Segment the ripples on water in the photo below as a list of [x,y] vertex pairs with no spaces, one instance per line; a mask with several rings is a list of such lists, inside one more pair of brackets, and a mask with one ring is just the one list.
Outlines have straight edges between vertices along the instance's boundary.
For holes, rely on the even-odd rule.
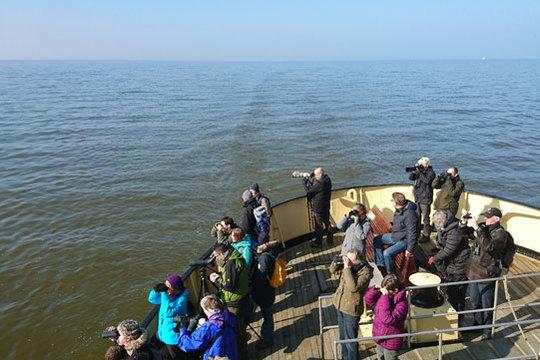
[[282,63],[72,62],[0,62],[0,128],[2,143],[0,150],[0,230],[1,255],[0,350],[4,358],[91,359],[101,356],[107,342],[98,338],[101,328],[131,316],[141,320],[150,306],[144,301],[151,285],[173,271],[180,272],[212,243],[208,233],[212,222],[226,213],[238,216],[240,192],[256,180],[275,203],[303,193],[298,183],[287,176],[293,168],[310,169],[320,164],[327,168],[336,186],[407,181],[403,169],[424,154],[432,158],[436,172],[456,163],[468,189],[483,191],[540,207],[540,61],[442,61],[438,62]]

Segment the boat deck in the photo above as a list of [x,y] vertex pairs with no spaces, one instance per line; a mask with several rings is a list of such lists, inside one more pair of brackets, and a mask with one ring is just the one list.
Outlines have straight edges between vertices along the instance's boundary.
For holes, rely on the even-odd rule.
[[[257,336],[250,329],[249,359],[332,359],[332,342],[338,339],[337,329],[327,330],[324,335],[324,354],[320,353],[319,319],[318,312],[318,296],[330,293],[337,287],[337,280],[330,275],[328,268],[331,261],[340,250],[342,237],[336,234],[334,245],[326,245],[314,250],[306,243],[287,249],[283,255],[289,262],[289,270],[286,283],[278,289],[274,309],[275,333],[274,347],[257,352],[255,345],[258,341]],[[508,328],[497,328],[493,340],[483,341],[474,338],[467,342],[448,343],[443,345],[444,359],[477,360],[520,356],[533,353],[516,326]],[[509,282],[509,289],[513,305],[540,301],[540,277],[528,279],[517,279]],[[436,345],[402,350],[400,358],[406,360],[436,359],[438,354]],[[540,271],[540,261],[516,253],[513,265],[510,270],[512,274]],[[540,346],[540,325],[534,324],[523,327],[529,343],[537,352]],[[325,326],[337,324],[335,310],[330,301],[325,301],[323,312]],[[517,310],[518,320],[539,318],[540,308],[536,306]],[[509,322],[514,320],[510,310],[497,310],[497,322]],[[367,359],[376,359],[373,348],[361,350],[361,357]],[[258,312],[252,325],[255,331],[260,332],[261,319]],[[498,299],[500,304],[507,303],[501,286]],[[427,243],[421,247],[428,252],[431,245]]]

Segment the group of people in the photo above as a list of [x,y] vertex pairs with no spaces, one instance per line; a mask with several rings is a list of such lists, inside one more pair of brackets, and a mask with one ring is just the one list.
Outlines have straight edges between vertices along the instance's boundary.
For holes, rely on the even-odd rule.
[[[497,208],[491,208],[481,214],[486,221],[480,223],[474,216],[467,214],[457,218],[459,200],[465,186],[455,165],[436,177],[428,157],[421,157],[413,168],[408,168],[409,179],[414,181],[414,201],[408,200],[403,193],[396,192],[391,195],[394,208],[391,233],[375,234],[373,245],[375,252],[375,265],[384,277],[380,286],[368,288],[374,270],[365,259],[366,242],[371,229],[371,221],[363,204],[357,203],[350,213],[338,221],[334,230],[329,223],[331,180],[321,167],[304,178],[304,184],[315,225],[315,237],[311,246],[320,247],[325,229],[329,244],[333,241],[333,232],[337,230],[345,233],[340,256],[330,266],[331,273],[339,274],[339,284],[332,300],[338,312],[338,323],[340,339],[352,339],[357,337],[359,320],[364,310],[364,304],[374,308],[373,336],[397,334],[403,332],[408,306],[404,288],[396,274],[394,262],[396,254],[403,253],[405,257],[415,259],[418,242],[429,241],[432,230],[436,231],[437,252],[427,260],[426,268],[438,273],[444,282],[486,279],[500,276],[503,271],[507,271],[516,250],[512,236],[501,226],[502,212]],[[446,287],[448,302],[458,311],[488,308],[493,307],[494,283],[486,281]],[[401,338],[376,340],[378,360],[396,359],[402,343]],[[460,317],[460,325],[491,325],[493,312],[487,310]],[[349,343],[342,346],[343,359],[358,359],[358,343]],[[483,340],[491,337],[491,329],[487,328],[481,331]],[[434,202],[434,189],[440,189]],[[430,220],[432,203],[435,211]],[[473,240],[473,246],[469,246],[469,240]]]
[[255,306],[259,306],[263,321],[258,349],[272,347],[274,336],[273,305],[275,298],[275,290],[270,281],[273,275],[276,257],[280,251],[280,244],[275,241],[269,241],[271,210],[270,200],[260,192],[260,186],[256,183],[242,194],[243,211],[239,227],[229,215],[224,217],[211,228],[211,235],[216,238],[212,254],[213,265],[208,264],[212,272],[208,275],[208,279],[214,286],[216,295],[207,295],[200,300],[201,315],[190,319],[188,312],[188,298],[189,292],[184,286],[182,278],[177,273],[170,276],[162,283],[156,284],[148,295],[148,301],[153,304],[160,305],[158,314],[157,343],[151,343],[146,335],[146,331],[134,320],[125,320],[115,327],[118,336],[114,338],[116,344],[110,347],[105,356],[106,359],[146,359],[150,360],[211,359],[247,359],[247,326],[254,313]]
[[[401,252],[407,258],[414,260],[418,242],[429,240],[432,230],[436,231],[438,252],[428,259],[427,267],[437,271],[445,282],[482,279],[496,277],[510,265],[515,248],[511,235],[500,225],[502,213],[495,207],[482,214],[486,221],[480,224],[475,217],[467,213],[458,220],[456,216],[460,196],[464,188],[456,167],[451,167],[443,174],[436,176],[427,157],[422,157],[410,171],[409,178],[414,181],[414,201],[407,199],[404,194],[396,192],[391,195],[394,210],[391,233],[377,234],[373,239],[376,268],[384,275],[380,286],[369,287],[375,270],[365,259],[366,242],[371,231],[371,220],[365,205],[357,203],[348,215],[338,221],[334,229],[330,223],[331,179],[321,167],[308,174],[292,174],[302,178],[315,228],[315,238],[310,245],[316,248],[322,245],[323,235],[331,245],[336,229],[345,233],[340,255],[331,265],[330,271],[339,276],[339,283],[333,299],[337,312],[340,339],[357,338],[360,317],[366,305],[374,309],[373,336],[398,334],[403,332],[408,306],[405,290],[396,273],[394,257]],[[206,321],[199,320],[197,324],[190,324],[187,303],[188,293],[180,276],[172,275],[149,291],[148,302],[160,305],[157,336],[159,342],[159,351],[149,343],[144,330],[134,320],[125,320],[116,327],[118,334],[115,346],[111,347],[108,359],[188,359],[191,353],[206,359],[247,359],[247,327],[256,307],[260,307],[263,321],[258,349],[272,346],[274,335],[273,309],[275,290],[270,281],[276,265],[276,257],[280,251],[280,243],[269,241],[272,211],[269,198],[261,193],[259,184],[253,184],[242,196],[243,211],[239,225],[229,216],[224,217],[212,227],[211,234],[216,240],[212,254],[217,269],[209,275],[209,279],[215,286],[217,295],[207,295],[199,302]],[[465,286],[459,285],[447,287],[447,296],[450,303],[456,310],[473,309],[490,308],[493,303],[494,282],[478,282]],[[403,338],[377,339],[377,353],[380,360],[396,359]],[[473,314],[468,325],[483,325],[491,323],[492,311],[481,311]],[[358,343],[349,343],[342,346],[344,359],[359,359]],[[483,331],[483,338],[490,338],[490,328]],[[437,197],[433,203],[433,189],[440,189]],[[473,248],[469,246],[469,239],[476,239]],[[432,202],[436,210],[430,220]]]

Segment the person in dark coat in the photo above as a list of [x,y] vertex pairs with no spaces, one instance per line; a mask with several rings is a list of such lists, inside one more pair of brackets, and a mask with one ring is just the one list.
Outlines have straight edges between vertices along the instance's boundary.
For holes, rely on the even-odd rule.
[[431,186],[435,189],[440,189],[434,202],[434,206],[435,210],[449,210],[456,216],[458,209],[460,197],[464,189],[464,184],[459,175],[457,167],[454,166],[449,168],[446,173],[441,174],[434,179]]
[[[466,271],[471,252],[468,243],[468,238],[463,233],[458,221],[450,211],[443,211],[439,210],[434,213],[433,218],[433,222],[437,231],[437,246],[439,250],[436,255],[432,256],[428,261],[429,265],[434,265],[444,281],[448,282],[467,281]],[[455,310],[460,311],[465,310],[465,299],[467,284],[447,287],[448,300]]]
[[429,240],[430,230],[431,232],[430,223],[430,217],[431,205],[433,201],[433,192],[432,183],[436,176],[435,173],[430,165],[430,160],[426,157],[421,157],[416,164],[416,169],[411,172],[408,179],[415,181],[413,191],[419,219],[423,224],[421,241],[425,241]]
[[254,302],[260,307],[263,320],[261,331],[262,342],[256,345],[259,348],[272,347],[274,339],[273,305],[275,301],[275,289],[270,284],[269,280],[272,276],[275,264],[275,257],[270,251],[266,251],[258,255],[258,262],[254,270],[252,277],[252,282],[251,295]]
[[270,200],[267,196],[262,194],[260,190],[260,187],[258,183],[254,183],[251,185],[249,190],[252,196],[257,202],[258,206],[262,206],[266,212],[266,213],[269,219],[270,218],[272,214],[272,210]]
[[[497,208],[490,208],[488,211],[482,214],[485,218],[485,224],[478,224],[476,218],[472,217],[467,220],[467,226],[473,229],[477,238],[476,245],[474,246],[467,274],[470,280],[475,280],[498,277],[500,276],[504,267],[508,267],[510,264],[503,263],[506,252],[515,253],[515,248],[514,241],[510,233],[503,228],[500,223],[502,216],[502,212]],[[469,284],[468,289],[471,309],[477,309],[493,307],[495,282],[479,282]],[[474,324],[469,325],[487,325],[492,323],[493,311],[484,311],[482,312],[474,313]],[[484,329],[482,338],[487,339],[491,338],[491,329]]]
[[[382,273],[395,273],[394,262],[395,255],[405,251],[405,257],[413,257],[414,251],[417,245],[419,223],[415,204],[405,198],[404,194],[395,191],[392,195],[395,210],[393,219],[392,232],[383,235],[379,235],[373,239],[373,243],[375,250],[376,263]],[[383,245],[390,245],[390,246],[383,251]]]
[[333,243],[333,236],[330,224],[330,203],[332,184],[330,177],[326,174],[322,168],[318,168],[308,177],[303,178],[304,188],[306,192],[308,201],[311,205],[311,210],[315,223],[315,232],[316,238],[311,243],[311,247],[318,247],[322,245],[323,230],[327,235],[327,243]]
[[254,214],[254,210],[258,207],[257,201],[253,198],[249,190],[245,190],[242,195],[242,199],[244,210],[240,224],[240,228],[245,232],[243,233],[250,236],[253,241],[257,240],[257,235],[256,228],[257,222]]

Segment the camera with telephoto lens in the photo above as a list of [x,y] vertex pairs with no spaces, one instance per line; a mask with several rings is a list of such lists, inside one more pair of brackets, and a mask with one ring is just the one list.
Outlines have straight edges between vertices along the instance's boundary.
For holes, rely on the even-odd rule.
[[309,172],[302,172],[298,170],[296,170],[292,172],[291,176],[294,178],[307,178],[311,177],[311,173]]
[[419,171],[423,171],[425,169],[423,165],[419,164],[416,165],[412,167],[406,167],[405,170],[407,172]]
[[117,340],[118,339],[120,335],[116,327],[112,330],[104,330],[101,335],[102,338],[108,338],[113,340]]

